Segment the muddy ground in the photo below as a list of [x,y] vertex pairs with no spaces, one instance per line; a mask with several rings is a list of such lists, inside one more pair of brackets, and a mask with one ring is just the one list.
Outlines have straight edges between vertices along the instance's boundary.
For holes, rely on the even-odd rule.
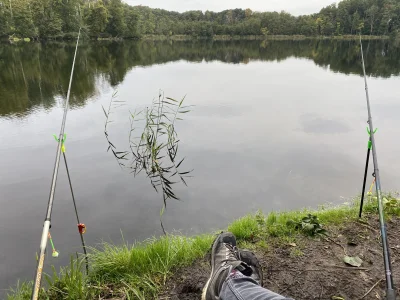
[[[253,251],[259,259],[263,270],[264,276],[263,286],[273,291],[297,300],[322,299],[343,299],[347,300],[364,299],[369,300],[384,299],[385,287],[383,260],[379,227],[378,217],[369,217],[367,224],[356,222],[336,227],[327,227],[330,237],[314,239],[300,235],[296,239],[295,243],[289,242],[284,242],[280,239],[269,238],[262,248],[259,243],[254,245]],[[209,262],[210,254],[204,258],[197,261],[191,266],[176,271],[166,284],[164,292],[160,295],[159,299],[200,299],[203,288],[212,270]],[[394,218],[388,221],[388,235],[395,282],[395,287],[400,287],[400,218]],[[362,265],[358,268],[346,265],[343,261],[344,255],[360,257],[363,261]]]

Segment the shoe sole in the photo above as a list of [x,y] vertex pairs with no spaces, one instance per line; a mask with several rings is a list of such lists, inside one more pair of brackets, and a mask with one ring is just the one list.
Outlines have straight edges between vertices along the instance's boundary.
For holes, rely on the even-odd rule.
[[203,291],[202,295],[201,300],[206,300],[206,296],[209,284],[210,284],[214,270],[215,260],[213,256],[213,254],[218,243],[216,242],[219,240],[220,236],[218,236],[213,243],[211,255],[211,265],[212,269],[211,272],[210,277],[207,282],[204,288],[203,287]]

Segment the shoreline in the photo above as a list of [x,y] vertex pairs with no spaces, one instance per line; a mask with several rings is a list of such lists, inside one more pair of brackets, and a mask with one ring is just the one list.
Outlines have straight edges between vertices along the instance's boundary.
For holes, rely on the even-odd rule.
[[[121,42],[126,40],[147,41],[221,41],[270,41],[268,40],[277,41],[289,41],[312,40],[358,40],[360,36],[356,35],[328,36],[315,36],[293,35],[269,35],[265,36],[259,35],[239,36],[221,35],[215,35],[211,37],[199,37],[187,35],[174,35],[170,36],[156,35],[145,35],[139,38],[120,38],[116,37],[104,38],[90,38],[85,40],[101,42],[104,41],[112,41]],[[8,43],[13,44],[35,42],[66,42],[75,40],[69,36],[66,38],[62,37],[34,38],[21,37],[3,38],[0,43]],[[367,35],[360,37],[364,40],[389,40],[390,36],[371,36]]]
[[[164,36],[152,35],[143,36],[140,40],[144,40],[157,41],[161,40],[184,41],[204,40],[205,41],[226,41],[253,40],[261,41],[268,40],[331,40],[359,40],[359,35],[328,36],[315,36],[293,35],[269,35],[265,36],[261,35],[237,36],[223,35],[215,35],[209,38],[199,37],[195,37],[188,35]],[[362,40],[387,40],[391,38],[388,36],[368,36],[361,36]]]
[[[233,222],[227,229],[236,235],[240,248],[247,248],[255,252],[260,259],[266,274],[271,263],[277,264],[282,269],[288,268],[302,274],[302,269],[310,262],[332,266],[325,268],[319,266],[317,270],[333,272],[325,274],[328,281],[330,275],[341,276],[344,286],[348,286],[352,279],[360,281],[360,290],[357,295],[361,297],[373,283],[354,276],[356,272],[344,264],[341,258],[345,253],[362,257],[364,262],[362,267],[369,268],[373,265],[377,271],[367,273],[370,277],[383,276],[383,263],[377,238],[379,233],[379,226],[377,220],[377,201],[371,198],[365,203],[363,219],[358,220],[358,207],[359,197],[350,203],[337,206],[322,206],[317,210],[306,209],[286,212],[272,212],[266,215],[260,212],[246,216]],[[90,272],[88,277],[84,273],[84,263],[81,256],[79,260],[72,258],[69,266],[43,280],[44,287],[41,291],[43,299],[86,299],[154,299],[162,295],[168,297],[184,296],[188,299],[198,299],[201,292],[202,283],[209,275],[207,253],[216,234],[207,234],[191,237],[176,235],[168,235],[157,239],[153,238],[141,243],[120,245],[104,244],[99,248],[89,248]],[[393,247],[400,247],[400,238],[393,228],[400,224],[400,200],[388,194],[384,196],[389,200],[396,199],[396,204],[385,207],[389,222],[388,236]],[[295,228],[297,223],[310,214],[317,216],[318,222],[328,233],[327,237],[320,235],[311,237]],[[264,285],[280,293],[284,288],[283,284],[288,284],[285,295],[301,299],[301,293],[290,285],[290,280],[274,273],[264,277],[276,284],[267,281]],[[8,292],[7,300],[22,299],[29,299],[33,282],[24,282]],[[335,295],[339,297],[348,296],[350,292],[340,285],[335,288]],[[311,285],[315,278],[307,276],[301,278],[305,280],[304,286]],[[353,236],[362,236],[351,245],[345,241]],[[383,289],[377,285],[376,292],[382,295]],[[398,252],[392,251],[394,260],[400,253],[400,248]],[[328,294],[334,292],[321,283]],[[376,253],[372,256],[366,249],[374,249]],[[395,273],[395,279],[400,280],[400,274]],[[320,288],[315,293],[320,294]],[[328,252],[328,256],[321,252]],[[316,271],[311,273],[318,275]]]

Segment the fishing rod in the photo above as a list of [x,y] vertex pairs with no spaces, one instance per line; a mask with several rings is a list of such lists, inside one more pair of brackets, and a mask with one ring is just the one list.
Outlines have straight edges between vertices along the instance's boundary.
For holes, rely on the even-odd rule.
[[394,289],[389,247],[384,216],[382,196],[380,175],[379,171],[375,138],[375,134],[372,119],[367,79],[365,65],[361,35],[360,36],[361,56],[365,87],[368,113],[368,120],[370,136],[372,156],[373,156],[374,172],[376,190],[378,202],[378,206],[380,227],[384,262],[386,285],[386,296],[387,300],[396,300],[396,292]]
[[79,29],[75,50],[70,78],[64,110],[62,122],[59,136],[55,162],[48,204],[47,209],[46,217],[44,222],[40,246],[40,253],[37,266],[31,299],[36,300],[38,299],[42,276],[46,249],[50,226],[51,228],[51,217],[54,200],[55,191],[56,185],[60,162],[61,153],[63,144],[63,140],[67,115],[70,96],[72,81],[73,77],[76,58],[79,42],[81,29]]

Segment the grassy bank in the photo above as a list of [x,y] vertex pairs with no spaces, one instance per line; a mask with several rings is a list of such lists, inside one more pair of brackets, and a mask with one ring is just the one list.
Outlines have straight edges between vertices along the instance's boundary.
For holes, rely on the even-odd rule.
[[[356,35],[328,36],[315,36],[293,35],[250,35],[246,36],[224,35],[215,35],[211,37],[200,37],[188,35],[173,35],[169,36],[161,35],[145,35],[141,37],[142,40],[159,41],[169,40],[176,41],[206,40],[222,41],[241,40],[260,40],[258,41],[267,40],[295,40],[318,39],[323,39],[346,40],[358,40],[360,36]],[[389,39],[389,36],[373,36],[367,35],[362,37],[363,40],[374,40]]]
[[[104,244],[99,248],[90,248],[90,275],[84,276],[81,260],[71,260],[71,264],[60,271],[46,276],[41,294],[41,299],[155,299],[160,293],[164,293],[169,280],[183,268],[192,265],[194,261],[204,258],[210,246],[215,235],[209,234],[193,237],[187,237],[176,235],[169,235],[158,239],[154,239],[132,245],[127,244],[120,246]],[[241,247],[267,249],[272,238],[277,251],[281,246],[279,241],[283,241],[282,247],[288,242],[295,243],[299,236],[303,236],[296,225],[308,214],[316,215],[324,228],[339,226],[344,227],[358,221],[358,203],[357,199],[350,203],[335,207],[320,207],[317,211],[307,209],[287,212],[272,212],[266,215],[259,212],[254,215],[249,215],[233,222],[227,229],[235,234]],[[19,283],[14,289],[9,292],[7,299],[30,299],[32,283]],[[385,209],[388,215],[400,215],[400,208],[399,201],[387,194],[386,198],[390,200],[385,205]],[[377,201],[372,199],[365,204],[365,212],[367,216],[376,216],[377,210]],[[292,255],[300,255],[302,249],[296,249]]]

